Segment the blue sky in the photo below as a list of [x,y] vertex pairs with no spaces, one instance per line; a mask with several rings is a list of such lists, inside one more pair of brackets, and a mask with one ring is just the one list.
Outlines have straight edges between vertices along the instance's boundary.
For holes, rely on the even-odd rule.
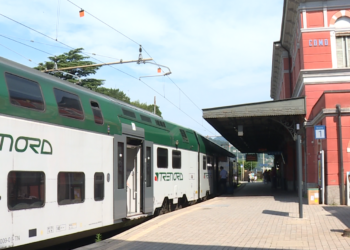
[[[165,65],[172,70],[170,77],[155,77],[143,78],[139,81],[140,76],[157,75],[157,66],[129,64],[102,67],[94,77],[100,79],[105,79],[105,87],[118,88],[126,93],[133,101],[138,100],[143,103],[152,104],[155,95],[164,119],[195,130],[204,135],[219,135],[202,117],[202,109],[216,107],[271,100],[270,95],[270,86],[273,42],[279,40],[280,36],[283,0],[258,0],[236,1],[218,0],[214,1],[202,0],[185,1],[181,0],[172,1],[150,0],[102,0],[98,1],[84,0],[14,0],[8,1],[0,0],[0,56],[31,67],[48,60],[48,56],[59,55],[71,49],[55,41],[56,40],[75,48],[83,47],[86,53],[95,53],[90,60],[97,63],[124,60],[137,60],[139,43],[147,50],[142,53],[144,58],[152,57],[158,64]],[[4,17],[4,15],[46,35],[44,36]],[[85,17],[80,18],[78,6],[86,10]],[[13,41],[14,40],[41,50],[36,50]],[[95,18],[102,20],[105,24]]]

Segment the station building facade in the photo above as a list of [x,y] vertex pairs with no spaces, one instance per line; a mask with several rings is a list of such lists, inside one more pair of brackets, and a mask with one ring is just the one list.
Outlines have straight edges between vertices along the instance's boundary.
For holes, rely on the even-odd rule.
[[[345,205],[349,198],[346,194],[347,173],[350,169],[350,0],[330,0],[326,1],[318,0],[285,0],[281,30],[280,41],[274,42],[273,51],[270,97],[275,101],[293,98],[305,97],[306,114],[304,120],[301,124],[303,157],[302,156],[304,192],[307,188],[318,187],[320,183],[319,152],[324,150],[325,182],[325,204],[341,204]],[[317,125],[326,125],[326,139],[316,140],[314,128]],[[295,172],[286,173],[287,189],[293,189],[293,180],[295,180]]]

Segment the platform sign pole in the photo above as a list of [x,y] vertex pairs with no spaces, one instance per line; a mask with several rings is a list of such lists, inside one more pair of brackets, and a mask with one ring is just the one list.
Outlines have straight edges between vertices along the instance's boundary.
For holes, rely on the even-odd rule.
[[324,150],[322,150],[322,140],[325,139],[326,139],[326,126],[324,125],[316,125],[318,126],[314,126],[314,131],[315,139],[318,140],[318,144],[320,145],[320,149],[318,163],[319,167],[318,165],[319,171],[318,169],[319,181],[319,186],[321,193],[320,195],[322,200],[322,204],[325,204],[325,199],[324,201],[325,193],[325,181],[324,158]]
[[298,187],[299,205],[299,218],[303,218],[303,214],[302,199],[302,161],[301,139],[301,137],[298,133],[296,142],[297,160],[297,175]]
[[322,174],[322,204],[325,204],[325,172],[324,165],[325,167],[324,158],[324,152],[322,149],[321,154]]

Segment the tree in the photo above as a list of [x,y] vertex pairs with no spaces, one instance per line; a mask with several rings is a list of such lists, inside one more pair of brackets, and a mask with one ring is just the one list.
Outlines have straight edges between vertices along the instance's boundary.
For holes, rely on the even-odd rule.
[[[96,66],[92,67],[80,68],[65,70],[59,72],[49,73],[61,79],[66,80],[71,82],[88,88],[92,90],[97,90],[95,89],[99,87],[104,84],[104,80],[91,78],[83,79],[79,83],[79,78],[83,77],[87,77],[96,73],[100,66]],[[80,55],[84,48],[80,48],[71,50],[67,53],[57,56],[53,57],[49,57],[50,61],[45,62],[38,65],[35,69],[39,70],[54,69],[56,63],[58,68],[70,67],[95,64],[94,62],[86,60],[90,57]]]
[[[148,103],[141,103],[137,100],[138,101],[131,102],[131,104],[142,109],[149,111],[153,113],[154,111],[154,104],[148,105],[146,104]],[[162,113],[161,112],[159,108],[160,107],[156,105],[156,114],[160,116],[161,116]]]
[[102,87],[98,87],[96,90],[96,92],[107,95],[114,98],[122,101],[128,103],[130,103],[130,99],[124,92],[119,90],[120,89],[115,89]]
[[257,167],[257,162],[249,162],[238,160],[238,166],[240,167],[242,164],[244,169],[249,171],[252,170],[252,171],[256,169]]

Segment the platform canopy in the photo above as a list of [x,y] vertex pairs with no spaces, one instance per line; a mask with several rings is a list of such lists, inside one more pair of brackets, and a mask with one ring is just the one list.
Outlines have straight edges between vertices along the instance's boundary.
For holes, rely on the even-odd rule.
[[296,124],[300,124],[301,129],[306,112],[305,98],[286,99],[277,101],[271,101],[213,108],[203,109],[203,118],[215,128],[219,133],[242,153],[269,153],[278,152],[282,150],[285,143],[289,140],[293,140],[296,132]]

